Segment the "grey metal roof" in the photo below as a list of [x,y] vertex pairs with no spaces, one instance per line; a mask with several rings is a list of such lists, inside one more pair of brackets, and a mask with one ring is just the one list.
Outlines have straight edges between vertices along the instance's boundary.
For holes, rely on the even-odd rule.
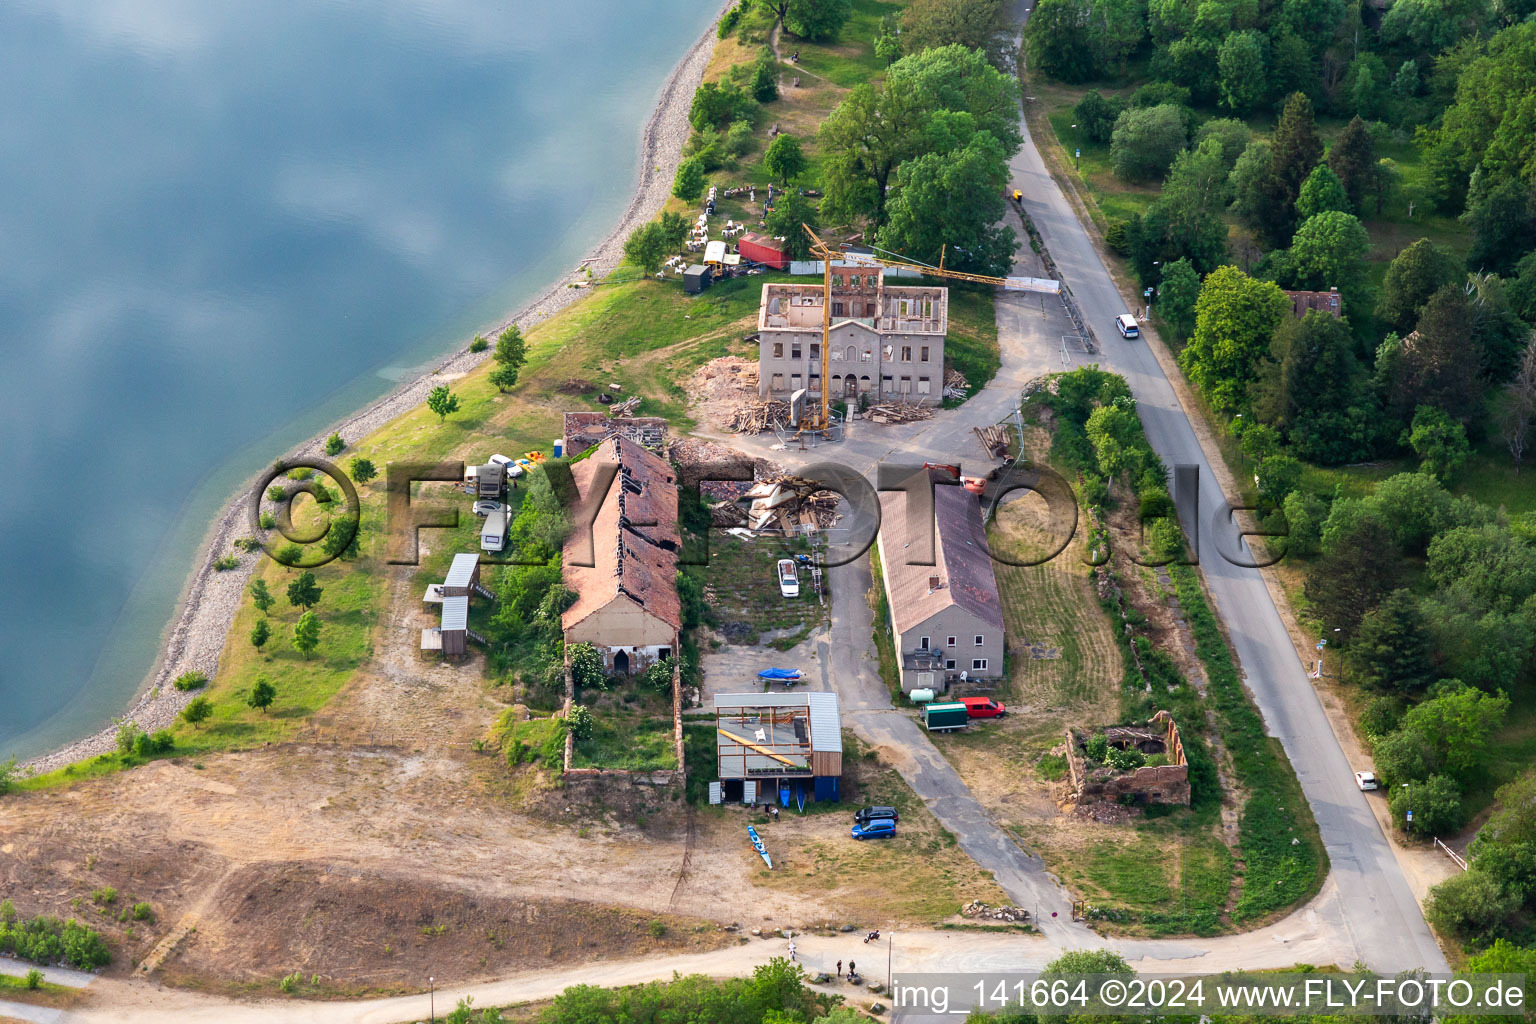
[[838,695],[832,692],[813,691],[803,694],[809,706],[811,750],[819,752],[842,752],[842,745]]
[[459,553],[454,556],[449,570],[442,585],[449,587],[467,587],[470,583],[479,560],[479,555],[472,553]]
[[468,596],[463,596],[445,598],[443,604],[441,626],[442,630],[462,630],[467,629],[468,608]]
[[758,693],[718,694],[714,697],[716,709],[750,707],[808,707],[808,692],[759,692]]

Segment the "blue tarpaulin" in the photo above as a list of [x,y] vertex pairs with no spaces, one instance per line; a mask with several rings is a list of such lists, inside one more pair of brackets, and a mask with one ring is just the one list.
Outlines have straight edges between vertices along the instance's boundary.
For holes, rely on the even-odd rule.
[[797,680],[803,677],[803,673],[798,670],[791,670],[779,668],[771,668],[760,671],[758,675],[759,678],[774,680]]

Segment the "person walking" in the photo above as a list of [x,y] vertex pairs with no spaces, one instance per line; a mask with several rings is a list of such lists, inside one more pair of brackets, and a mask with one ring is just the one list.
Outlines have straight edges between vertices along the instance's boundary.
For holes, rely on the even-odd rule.
[[851,981],[855,978],[856,974],[855,963],[850,960],[847,978]]
[[842,977],[842,961],[840,958],[836,963],[836,970],[837,976],[840,980]]

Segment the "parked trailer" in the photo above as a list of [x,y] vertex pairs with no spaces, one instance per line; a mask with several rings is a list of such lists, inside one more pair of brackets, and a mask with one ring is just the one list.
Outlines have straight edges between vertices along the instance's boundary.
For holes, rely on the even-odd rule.
[[970,720],[969,712],[963,703],[954,702],[930,703],[922,708],[923,725],[929,731],[949,731],[966,728]]

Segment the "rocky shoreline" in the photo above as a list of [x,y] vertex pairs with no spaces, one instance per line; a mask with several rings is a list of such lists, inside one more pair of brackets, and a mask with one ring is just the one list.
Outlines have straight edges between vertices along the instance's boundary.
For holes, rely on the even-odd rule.
[[[251,510],[255,482],[225,505],[200,553],[200,561],[188,584],[147,685],[122,716],[149,732],[169,726],[195,693],[175,690],[171,682],[186,671],[200,671],[213,678],[248,581],[263,554],[237,552],[233,542],[252,533]],[[654,217],[665,204],[690,128],[687,114],[712,52],[719,12],[665,81],[641,136],[639,169],[633,198],[613,230],[584,262],[599,279],[620,264],[624,240],[634,228]],[[323,439],[335,430],[345,438],[360,439],[424,402],[429,391],[444,380],[467,373],[489,357],[489,352],[471,353],[465,347],[429,372],[396,388],[357,413],[321,432],[317,437],[287,453],[289,457],[323,457]],[[588,294],[565,277],[513,314],[480,332],[492,337],[513,322],[527,329]],[[115,750],[115,725],[21,765],[22,774],[39,774]],[[219,572],[212,563],[230,552],[240,557],[236,568]]]

